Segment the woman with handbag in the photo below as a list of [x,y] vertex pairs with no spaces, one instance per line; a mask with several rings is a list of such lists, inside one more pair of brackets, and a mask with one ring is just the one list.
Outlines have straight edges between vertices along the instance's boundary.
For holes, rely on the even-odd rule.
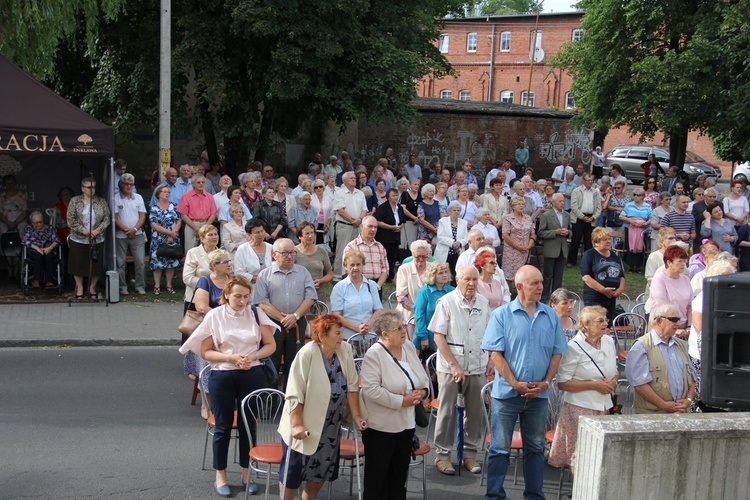
[[149,217],[151,232],[149,268],[153,272],[154,282],[154,294],[159,296],[162,273],[165,273],[166,293],[175,294],[173,286],[174,269],[180,267],[180,263],[183,253],[179,237],[179,231],[182,223],[180,215],[173,204],[169,202],[170,194],[169,190],[165,184],[157,188],[155,195],[157,202],[150,210]]
[[568,349],[563,354],[557,375],[557,387],[565,392],[563,405],[557,424],[548,462],[553,467],[569,466],[572,474],[574,471],[578,421],[580,416],[601,415],[607,414],[614,405],[613,396],[617,387],[618,375],[615,344],[608,331],[606,309],[600,306],[589,306],[582,309],[578,316],[579,333],[568,342]]
[[278,431],[282,439],[282,461],[279,468],[280,482],[285,486],[283,498],[290,500],[294,499],[302,481],[306,481],[303,498],[314,499],[326,481],[333,481],[338,477],[339,449],[342,422],[348,409],[354,424],[362,431],[368,426],[363,416],[364,407],[360,407],[358,375],[353,359],[351,346],[344,341],[342,320],[337,315],[320,315],[312,325],[312,341],[304,345],[295,358],[291,365],[286,392],[286,399]]
[[366,351],[362,365],[361,374],[363,398],[368,410],[368,427],[363,433],[363,442],[367,451],[364,480],[364,499],[384,499],[397,500],[406,498],[406,483],[416,425],[427,426],[427,417],[421,401],[428,396],[428,378],[413,345],[407,341],[406,330],[403,317],[398,311],[384,311],[374,320],[372,327],[379,337],[379,341]]
[[[267,380],[261,360],[275,352],[274,331],[277,327],[262,310],[250,306],[251,284],[244,276],[235,276],[226,280],[219,300],[220,306],[208,311],[204,319],[179,351],[184,354],[190,352],[208,361],[212,365],[208,383],[215,422],[213,438],[213,465],[216,470],[214,489],[221,497],[230,497],[232,493],[226,478],[227,459],[236,409],[244,397],[255,390],[267,387]],[[243,489],[249,480],[249,455],[250,443],[244,425],[238,425],[240,450],[239,457],[242,474]],[[258,492],[258,487],[251,483],[248,490],[254,494]]]

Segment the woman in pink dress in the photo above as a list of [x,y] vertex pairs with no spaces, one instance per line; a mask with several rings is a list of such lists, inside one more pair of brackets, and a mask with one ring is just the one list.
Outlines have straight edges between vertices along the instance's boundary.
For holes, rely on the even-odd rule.
[[527,262],[530,249],[534,246],[536,239],[533,220],[530,216],[523,213],[525,197],[517,196],[511,200],[511,213],[503,217],[502,230],[502,238],[505,244],[502,259],[502,268],[512,290],[516,272]]

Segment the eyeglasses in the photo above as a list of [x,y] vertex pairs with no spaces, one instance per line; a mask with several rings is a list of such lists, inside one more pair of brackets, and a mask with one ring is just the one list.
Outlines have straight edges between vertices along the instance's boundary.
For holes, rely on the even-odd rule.
[[322,189],[325,187],[323,186],[315,186],[314,189]]
[[224,265],[229,264],[233,261],[230,260],[226,260],[222,261],[216,261],[216,264],[220,264]]
[[680,317],[673,317],[659,316],[659,318],[666,319],[672,323],[677,323],[680,321]]
[[135,183],[130,183],[122,182],[122,185],[125,186],[133,186],[134,184]]
[[405,331],[407,327],[407,325],[405,324],[401,324],[394,328],[388,331]]
[[96,186],[92,185],[87,185],[89,186],[81,186],[82,188],[89,189],[95,189]]
[[634,194],[634,196],[638,196],[642,197],[645,195],[643,194]]
[[292,256],[296,253],[293,251],[277,251],[276,253],[284,257]]

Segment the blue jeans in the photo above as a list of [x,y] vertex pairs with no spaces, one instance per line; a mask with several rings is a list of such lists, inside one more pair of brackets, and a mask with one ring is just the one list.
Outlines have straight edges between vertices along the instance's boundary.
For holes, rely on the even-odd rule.
[[519,415],[523,444],[523,467],[525,484],[524,499],[544,499],[543,489],[545,430],[548,411],[548,399],[536,398],[528,399],[517,396],[500,400],[492,398],[491,415],[491,439],[487,467],[487,482],[486,499],[506,499],[506,494],[503,485],[508,470],[510,450],[514,428]]

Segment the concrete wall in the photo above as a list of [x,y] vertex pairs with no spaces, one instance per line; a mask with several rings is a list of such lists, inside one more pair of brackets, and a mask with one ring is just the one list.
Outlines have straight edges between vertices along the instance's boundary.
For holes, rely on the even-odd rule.
[[495,161],[513,157],[518,143],[525,142],[531,151],[529,164],[535,171],[536,177],[549,177],[563,155],[568,153],[573,164],[590,161],[591,135],[588,130],[580,130],[569,125],[570,113],[536,109],[500,103],[476,103],[451,101],[436,99],[418,99],[416,104],[421,113],[423,120],[411,126],[399,126],[389,123],[370,123],[364,120],[347,128],[345,134],[339,135],[337,128],[330,128],[326,135],[326,154],[337,154],[343,149],[349,150],[353,158],[363,158],[368,166],[374,165],[379,157],[383,157],[387,148],[392,147],[396,152],[399,162],[406,163],[410,153],[414,153],[423,169],[437,162],[454,168],[467,158],[472,161],[476,175],[483,179],[487,168],[492,168]]
[[606,500],[635,499],[646,500],[677,499],[750,499],[750,414],[743,413],[684,415],[629,415],[580,418],[577,448],[577,465],[574,478],[573,497],[578,500]]

